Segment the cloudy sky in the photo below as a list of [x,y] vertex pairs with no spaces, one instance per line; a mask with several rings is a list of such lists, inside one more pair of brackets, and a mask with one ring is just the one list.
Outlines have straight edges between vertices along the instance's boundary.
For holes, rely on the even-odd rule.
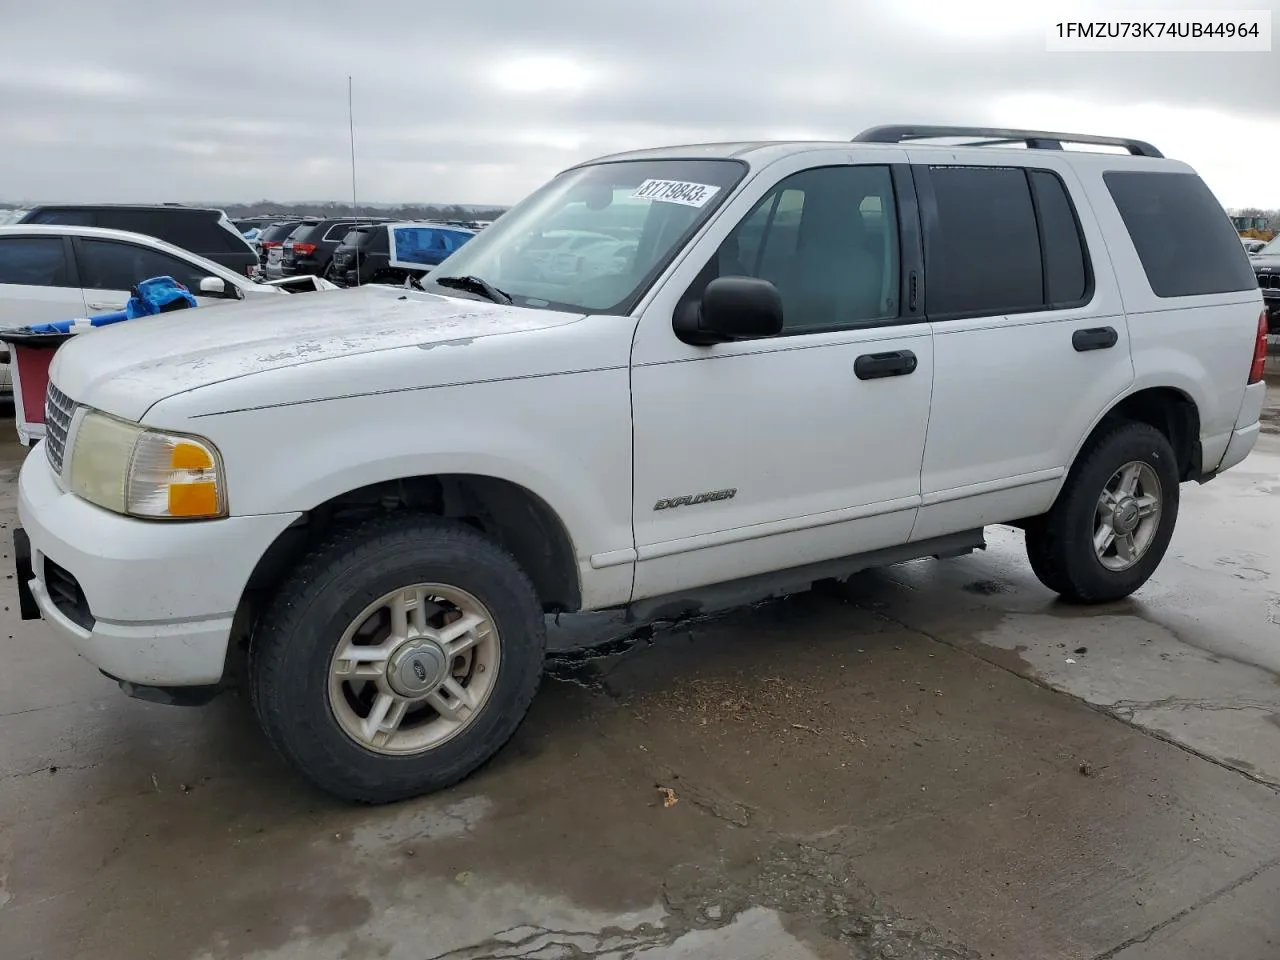
[[[1280,40],[1270,53],[1051,54],[1045,50],[1047,23],[1099,9],[1099,0],[466,0],[456,3],[414,0],[223,0],[217,3],[147,0],[44,0],[3,5],[0,47],[0,199],[179,201],[346,199],[352,190],[347,117],[347,75],[354,77],[358,194],[369,201],[513,202],[566,165],[623,148],[711,140],[794,137],[843,139],[870,125],[890,122],[1000,124],[1139,137],[1198,168],[1224,204],[1280,207]],[[1280,29],[1280,0],[1111,0],[1105,8],[1266,9]]]

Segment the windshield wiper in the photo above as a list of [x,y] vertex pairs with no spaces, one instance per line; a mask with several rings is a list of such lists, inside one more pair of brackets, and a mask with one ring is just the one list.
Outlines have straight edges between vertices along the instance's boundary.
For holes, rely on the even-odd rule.
[[508,305],[513,302],[510,296],[482,278],[470,275],[464,276],[449,276],[441,277],[435,276],[428,278],[433,282],[441,286],[459,289],[482,295],[494,303]]

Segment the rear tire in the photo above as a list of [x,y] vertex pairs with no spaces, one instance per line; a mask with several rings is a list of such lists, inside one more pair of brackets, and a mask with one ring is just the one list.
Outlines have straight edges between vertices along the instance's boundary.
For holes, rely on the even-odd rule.
[[1104,603],[1126,598],[1145,584],[1162,560],[1174,531],[1180,496],[1176,456],[1166,437],[1148,424],[1125,421],[1096,436],[1080,454],[1050,512],[1026,525],[1026,550],[1036,578],[1067,601],[1086,604]]
[[511,556],[470,526],[437,517],[398,514],[344,530],[303,560],[277,592],[252,639],[249,686],[258,720],[274,748],[305,778],[334,797],[361,803],[388,803],[443,789],[464,779],[498,752],[522,722],[541,680],[545,642],[544,615],[531,583]]

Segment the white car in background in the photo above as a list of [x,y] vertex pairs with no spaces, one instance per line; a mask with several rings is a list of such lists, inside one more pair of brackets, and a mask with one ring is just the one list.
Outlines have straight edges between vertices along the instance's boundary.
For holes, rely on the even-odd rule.
[[288,278],[297,282],[264,283],[251,280],[230,269],[154,237],[111,229],[77,226],[24,224],[0,227],[0,328],[14,328],[123,310],[137,281],[168,275],[186,286],[202,306],[306,290],[333,289],[333,285],[313,277]]

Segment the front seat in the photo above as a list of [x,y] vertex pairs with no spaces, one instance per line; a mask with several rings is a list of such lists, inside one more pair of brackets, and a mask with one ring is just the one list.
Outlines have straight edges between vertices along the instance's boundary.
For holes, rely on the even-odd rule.
[[779,283],[788,327],[831,326],[879,317],[881,312],[883,262],[875,253],[860,210],[861,198],[846,191],[811,189],[806,191],[796,252]]

